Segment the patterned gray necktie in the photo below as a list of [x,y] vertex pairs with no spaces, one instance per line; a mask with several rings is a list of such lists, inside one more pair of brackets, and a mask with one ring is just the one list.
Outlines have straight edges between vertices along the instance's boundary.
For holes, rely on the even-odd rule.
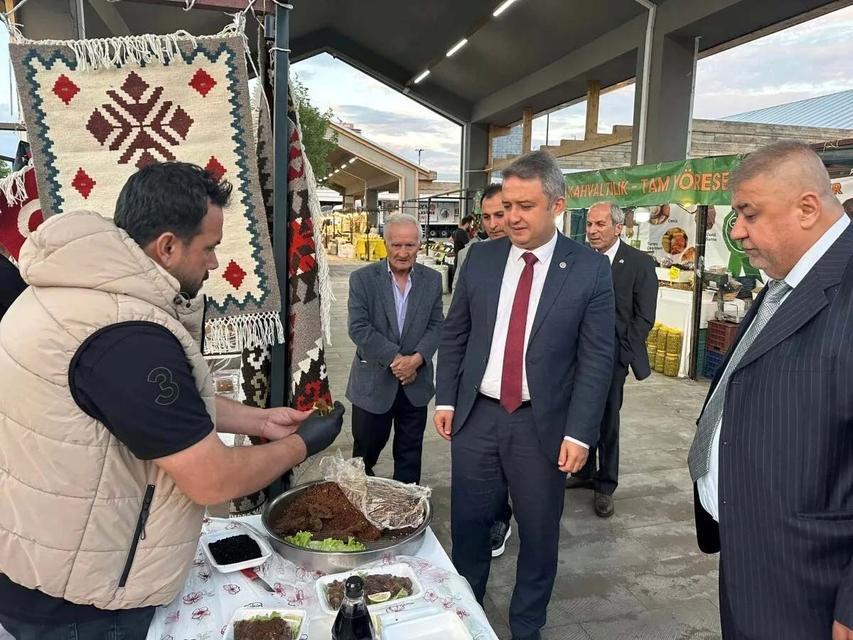
[[698,421],[698,427],[688,455],[688,464],[691,477],[694,482],[706,474],[709,470],[712,445],[716,428],[720,421],[724,407],[727,388],[731,375],[758,335],[779,307],[784,296],[792,288],[782,280],[770,280],[767,285],[768,290],[751,324],[738,343],[732,355],[729,363]]

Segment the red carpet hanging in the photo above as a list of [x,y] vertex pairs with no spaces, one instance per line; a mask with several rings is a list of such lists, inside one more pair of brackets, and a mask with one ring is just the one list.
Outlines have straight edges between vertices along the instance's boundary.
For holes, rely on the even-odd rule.
[[44,219],[37,191],[35,172],[32,166],[28,166],[0,180],[0,242],[16,261],[22,245],[31,232],[35,230]]

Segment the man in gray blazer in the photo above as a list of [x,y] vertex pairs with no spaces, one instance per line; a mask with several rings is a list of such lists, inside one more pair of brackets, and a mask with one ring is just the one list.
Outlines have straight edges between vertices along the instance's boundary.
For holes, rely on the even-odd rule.
[[440,326],[443,318],[441,275],[436,271],[417,263],[416,258],[420,248],[420,227],[416,219],[407,215],[394,215],[385,220],[384,233],[388,258],[354,271],[350,278],[348,309],[349,336],[357,348],[345,396],[352,402],[353,457],[362,457],[370,476],[394,426],[393,456],[394,460],[394,479],[407,483],[420,482],[422,445],[428,405],[434,394],[432,359],[438,345]]
[[565,183],[557,161],[545,151],[524,155],[503,171],[502,196],[508,237],[475,244],[468,252],[442,333],[438,364],[435,425],[439,434],[452,443],[451,522],[454,565],[471,585],[477,600],[483,602],[490,568],[490,531],[509,492],[519,532],[520,549],[509,620],[514,640],[539,639],[557,570],[559,537],[566,473],[580,470],[597,438],[611,377],[615,347],[615,317],[611,270],[607,258],[557,233],[555,218],[565,209]]
[[703,552],[720,552],[720,608],[722,633],[724,640],[853,640],[853,281],[853,227],[832,192],[829,176],[818,156],[805,144],[784,141],[751,153],[729,179],[737,218],[730,235],[742,244],[752,264],[765,272],[770,279],[744,318],[734,344],[712,384],[688,459],[694,490],[698,543]]

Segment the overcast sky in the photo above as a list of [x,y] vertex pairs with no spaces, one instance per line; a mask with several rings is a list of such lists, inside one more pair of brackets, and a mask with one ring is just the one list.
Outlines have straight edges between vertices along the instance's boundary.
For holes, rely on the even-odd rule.
[[[694,118],[715,118],[853,88],[853,6],[698,61]],[[417,162],[417,149],[422,147],[421,165],[438,172],[441,179],[459,180],[460,128],[410,99],[325,53],[297,64],[293,67],[309,90],[311,101],[321,109],[332,108],[337,117],[361,129],[365,137],[412,161]],[[613,124],[631,124],[635,86],[631,85],[601,96],[598,130],[609,133]],[[581,103],[551,114],[549,126],[549,141],[553,144],[564,138],[582,137],[586,106]],[[534,120],[533,148],[545,143],[545,117]]]

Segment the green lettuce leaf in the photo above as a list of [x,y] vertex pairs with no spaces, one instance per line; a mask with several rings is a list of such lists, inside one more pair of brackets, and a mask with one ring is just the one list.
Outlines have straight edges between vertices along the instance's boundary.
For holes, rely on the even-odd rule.
[[295,534],[284,539],[295,546],[323,551],[348,552],[364,551],[366,547],[357,540],[351,537],[345,542],[341,540],[332,538],[327,538],[321,541],[317,541],[313,540],[313,533],[305,531],[300,531]]

